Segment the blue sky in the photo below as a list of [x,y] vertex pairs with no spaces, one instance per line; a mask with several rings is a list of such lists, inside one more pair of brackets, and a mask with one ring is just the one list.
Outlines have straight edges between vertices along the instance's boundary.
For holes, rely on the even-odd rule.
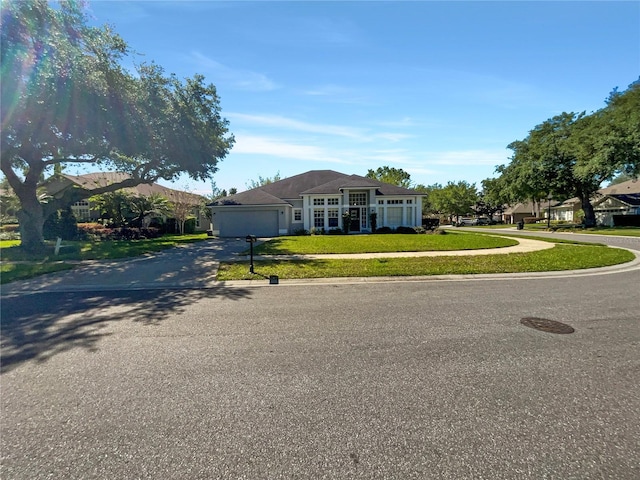
[[[617,85],[622,91],[640,75],[640,2],[550,2],[484,2],[419,2],[327,1],[321,2],[131,1],[95,0],[88,3],[95,24],[110,23],[136,53],[135,62],[153,61],[183,79],[199,73],[218,88],[223,116],[228,119],[237,144],[221,163],[214,180],[219,188],[245,190],[249,181],[279,173],[283,178],[315,169],[331,169],[350,174],[366,175],[367,170],[386,165],[408,171],[415,183],[427,185],[463,180],[479,185],[482,179],[494,176],[495,165],[509,163],[508,143],[525,137],[536,124],[564,111],[594,111],[602,107],[610,91]],[[172,186],[210,194],[211,185],[182,179]]]

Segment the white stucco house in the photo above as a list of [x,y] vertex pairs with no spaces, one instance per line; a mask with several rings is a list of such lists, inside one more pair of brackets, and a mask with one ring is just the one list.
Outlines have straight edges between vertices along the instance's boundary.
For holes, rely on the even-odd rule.
[[422,226],[422,202],[423,194],[415,190],[400,187],[357,175],[349,175],[330,170],[314,170],[220,199],[208,205],[212,211],[213,234],[222,237],[240,237],[251,235],[262,237],[271,237],[294,234],[298,231],[315,229],[327,231],[342,228],[342,215],[347,211],[351,218],[350,233],[372,232],[371,213],[376,213],[377,227]]

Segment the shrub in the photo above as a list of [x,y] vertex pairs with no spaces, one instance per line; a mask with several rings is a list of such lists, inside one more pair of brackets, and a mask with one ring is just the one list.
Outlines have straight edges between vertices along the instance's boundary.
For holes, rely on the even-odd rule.
[[59,237],[65,240],[76,240],[78,232],[77,222],[72,212],[70,206],[69,208],[55,212],[46,219],[43,225],[43,237],[48,240],[53,240]]
[[156,238],[160,237],[162,233],[160,229],[152,227],[140,228],[123,227],[119,228],[108,228],[100,224],[94,223],[79,224],[80,237],[85,240],[98,241],[133,240]]
[[326,232],[330,235],[342,235],[345,233],[341,230],[343,229],[336,228],[333,228]]
[[415,229],[412,227],[402,226],[398,226],[395,231],[400,234],[415,234],[417,233]]
[[422,226],[426,229],[434,230],[435,229],[439,227],[440,221],[438,218],[423,218],[422,221]]
[[293,234],[296,236],[305,236],[310,235],[309,231],[308,231],[304,229],[298,229],[293,232]]
[[377,214],[376,212],[372,212],[371,211],[370,216],[371,229],[373,233],[376,233],[377,225]]
[[386,226],[378,228],[376,230],[377,235],[378,234],[388,234],[393,233],[393,231],[390,227]]
[[184,229],[184,234],[191,234],[195,233],[196,225],[196,220],[194,217],[190,217],[192,218],[188,218],[185,222]]
[[524,217],[523,220],[525,224],[532,224],[536,223],[540,221],[546,221],[546,218],[542,217]]
[[310,234],[313,235],[324,235],[325,233],[325,232],[324,228],[320,228],[312,227],[310,230]]
[[350,229],[351,223],[351,216],[349,212],[350,211],[345,211],[342,215],[342,227],[344,234],[348,234]]

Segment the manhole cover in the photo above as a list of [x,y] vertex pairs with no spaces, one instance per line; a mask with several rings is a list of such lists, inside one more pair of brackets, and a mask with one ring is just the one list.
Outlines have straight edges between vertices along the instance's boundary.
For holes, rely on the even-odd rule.
[[563,334],[569,334],[575,332],[574,328],[566,324],[548,319],[532,317],[526,317],[521,319],[521,323],[526,326],[538,330],[550,333]]

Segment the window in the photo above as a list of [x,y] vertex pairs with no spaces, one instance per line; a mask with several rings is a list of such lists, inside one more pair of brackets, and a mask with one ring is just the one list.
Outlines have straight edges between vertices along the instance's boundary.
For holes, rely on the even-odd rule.
[[394,199],[392,200],[387,200],[387,204],[391,205],[395,205],[402,204],[403,202],[403,200],[399,199]]
[[91,219],[89,201],[83,200],[73,204],[72,209],[75,217],[79,220],[85,221]]
[[339,226],[339,213],[338,209],[328,209],[327,214],[328,212],[328,224],[329,228],[334,228]]
[[324,228],[324,209],[315,209],[314,212],[314,227],[319,228]]
[[413,200],[411,199],[407,199],[406,202],[408,204],[413,204]]
[[355,206],[359,206],[366,205],[366,197],[367,197],[366,193],[350,193],[349,196],[349,205]]
[[380,205],[384,205],[384,202],[386,201],[382,200],[378,200],[378,204]]
[[302,209],[296,208],[294,209],[293,210],[293,222],[302,222]]
[[336,197],[332,197],[334,198],[328,198],[327,200],[327,204],[330,205],[339,205],[339,201],[340,199]]
[[313,205],[316,206],[324,205],[324,199],[322,198],[314,198],[313,201]]
[[388,207],[387,210],[387,226],[394,227],[400,226],[402,223],[402,207]]
[[199,210],[196,206],[196,208],[194,208],[193,212],[192,212],[195,218],[195,228],[198,229],[201,227],[200,220]]

